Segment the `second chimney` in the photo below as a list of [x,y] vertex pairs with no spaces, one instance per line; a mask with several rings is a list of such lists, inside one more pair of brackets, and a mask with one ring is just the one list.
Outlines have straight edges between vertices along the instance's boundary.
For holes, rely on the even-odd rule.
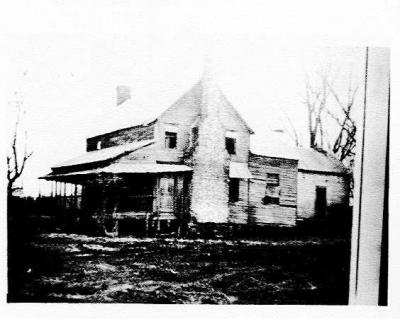
[[123,103],[127,100],[131,98],[131,90],[129,86],[124,85],[120,85],[116,87],[117,95],[117,106]]

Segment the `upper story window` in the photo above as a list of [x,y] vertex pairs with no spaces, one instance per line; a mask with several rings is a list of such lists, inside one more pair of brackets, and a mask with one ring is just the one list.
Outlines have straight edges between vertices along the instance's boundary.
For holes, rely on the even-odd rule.
[[229,155],[230,154],[236,154],[236,148],[237,132],[233,131],[226,131],[225,138],[225,147]]
[[225,146],[228,153],[229,154],[236,154],[236,139],[231,137],[226,137],[225,140]]
[[177,134],[176,132],[172,132],[166,131],[165,134],[165,147],[171,149],[175,149],[177,146]]
[[192,132],[191,141],[192,145],[193,145],[197,142],[199,134],[199,128],[200,127],[196,126],[192,128]]

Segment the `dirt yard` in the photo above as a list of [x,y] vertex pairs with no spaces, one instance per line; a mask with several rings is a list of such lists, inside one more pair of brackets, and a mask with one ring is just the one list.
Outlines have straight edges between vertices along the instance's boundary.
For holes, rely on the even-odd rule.
[[235,304],[347,304],[349,244],[346,240],[323,240],[319,239],[255,241],[245,240],[237,241],[116,238],[104,238],[51,233],[41,236],[9,257],[9,302],[83,302],[180,303]]

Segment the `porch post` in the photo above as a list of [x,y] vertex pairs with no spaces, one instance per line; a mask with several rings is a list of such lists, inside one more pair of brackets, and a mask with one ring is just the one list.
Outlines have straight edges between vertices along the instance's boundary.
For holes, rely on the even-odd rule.
[[55,183],[55,192],[56,204],[58,207],[59,203],[59,183],[57,180]]
[[160,210],[157,215],[157,236],[160,232]]
[[102,201],[100,211],[100,216],[98,216],[98,222],[101,224],[99,225],[103,236],[106,232],[105,224],[106,204],[106,196],[105,179],[103,175],[100,179],[101,186],[101,195],[102,193],[101,199]]
[[63,204],[66,209],[67,207],[67,203],[66,190],[67,184],[66,182],[62,183],[64,184],[63,197]]
[[149,214],[146,210],[145,219],[145,235],[148,236],[148,218]]
[[160,223],[159,225],[160,218],[159,202],[160,190],[160,178],[161,177],[157,176],[156,189],[156,195],[157,193],[156,200],[157,203],[156,208],[156,227],[157,235],[159,232]]
[[74,186],[74,207],[77,208],[78,208],[77,205],[78,207],[77,202],[78,204],[77,191],[77,184],[73,184]]
[[247,182],[247,224],[249,224],[251,219],[250,214],[250,179],[248,179]]
[[53,181],[51,181],[51,196],[53,199],[54,195],[54,186],[55,182]]

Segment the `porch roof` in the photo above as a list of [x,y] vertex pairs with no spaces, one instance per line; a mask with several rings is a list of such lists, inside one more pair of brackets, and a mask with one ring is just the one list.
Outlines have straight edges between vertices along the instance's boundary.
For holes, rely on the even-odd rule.
[[193,170],[189,166],[176,164],[169,164],[147,163],[114,163],[110,165],[105,167],[88,170],[71,172],[67,173],[51,173],[40,178],[42,179],[51,180],[58,180],[69,179],[75,177],[95,176],[103,173],[108,174],[131,174],[154,173],[163,173],[184,172],[188,172]]
[[106,148],[94,151],[87,152],[81,155],[61,163],[57,165],[51,168],[61,168],[91,163],[100,162],[108,160],[113,159],[119,156],[139,149],[147,146],[154,143],[154,140],[145,140],[137,142],[129,143],[122,145],[111,147]]
[[250,179],[253,177],[252,176],[249,170],[248,165],[247,163],[230,162],[229,177],[232,178],[237,178],[246,179]]

